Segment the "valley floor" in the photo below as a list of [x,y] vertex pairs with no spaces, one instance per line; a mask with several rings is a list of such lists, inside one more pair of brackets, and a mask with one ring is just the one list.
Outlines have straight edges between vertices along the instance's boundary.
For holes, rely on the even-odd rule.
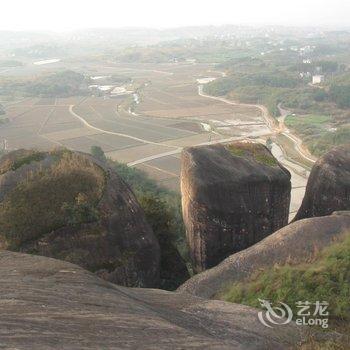
[[[96,145],[101,147],[108,157],[143,170],[160,183],[168,188],[179,191],[180,155],[183,147],[205,144],[229,142],[235,140],[249,139],[265,142],[268,137],[274,137],[277,131],[263,106],[239,104],[220,98],[213,98],[202,93],[201,84],[203,78],[218,77],[222,73],[213,71],[211,66],[198,64],[134,65],[108,63],[108,66],[98,67],[102,74],[124,74],[132,77],[142,87],[138,92],[140,102],[133,105],[133,110],[126,108],[125,97],[112,98],[100,97],[44,98],[25,99],[5,106],[9,123],[2,125],[0,129],[0,139],[8,149],[27,148],[47,149],[60,146],[89,153],[91,146]],[[291,215],[297,210],[302,199],[308,175],[308,168],[303,163],[299,164],[288,156],[289,151],[280,143],[273,145],[272,152],[291,172],[293,188],[292,192]],[[97,67],[87,66],[93,71]]]

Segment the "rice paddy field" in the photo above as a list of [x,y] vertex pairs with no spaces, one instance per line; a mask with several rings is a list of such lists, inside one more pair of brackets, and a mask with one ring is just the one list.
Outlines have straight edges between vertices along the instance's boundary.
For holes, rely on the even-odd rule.
[[[0,126],[0,143],[6,141],[6,148],[11,149],[26,148],[47,149],[62,147],[89,153],[92,145],[100,146],[108,157],[140,168],[163,185],[179,192],[180,156],[181,148],[196,145],[242,139],[267,137],[272,133],[266,125],[261,112],[258,108],[236,104],[228,104],[222,101],[199,95],[198,79],[217,78],[221,73],[213,71],[213,67],[207,64],[116,64],[110,62],[98,65],[94,63],[84,63],[84,74],[104,75],[117,74],[132,77],[134,84],[141,87],[137,91],[139,103],[134,103],[132,111],[128,108],[127,97],[111,98],[107,96],[78,96],[66,98],[27,98],[5,104],[8,122]],[[81,66],[66,68],[80,70]]]

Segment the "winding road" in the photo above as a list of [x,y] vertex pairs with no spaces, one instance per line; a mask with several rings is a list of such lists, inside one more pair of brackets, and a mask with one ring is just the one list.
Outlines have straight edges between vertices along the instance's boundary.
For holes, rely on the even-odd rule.
[[[203,85],[198,85],[198,92],[199,96],[219,101],[227,104],[236,106],[253,107],[259,109],[266,124],[272,133],[277,134],[282,134],[292,141],[296,150],[297,150],[301,157],[313,163],[315,162],[315,159],[311,158],[309,154],[303,149],[302,142],[297,136],[293,135],[285,125],[283,116],[279,120],[279,124],[276,126],[276,120],[271,117],[266,107],[258,104],[247,104],[235,102],[222,97],[218,97],[206,94],[203,91]],[[182,152],[183,147],[172,145],[162,142],[156,142],[125,134],[102,129],[90,124],[86,119],[74,112],[74,105],[70,105],[69,110],[70,114],[82,122],[84,126],[94,130],[108,134],[114,135],[127,138],[147,144],[161,146],[167,148],[172,148],[172,150],[156,154],[133,161],[128,163],[128,166],[133,166],[157,159],[180,153]],[[207,145],[221,143],[226,143],[245,139],[245,137],[229,137],[197,144],[192,146]],[[285,114],[289,112],[286,110]]]
[[[301,155],[304,159],[313,163],[316,161],[304,148],[302,144],[302,140],[295,135],[291,133],[291,132],[286,126],[284,122],[284,118],[279,118],[279,125],[277,126],[274,118],[270,116],[269,112],[265,106],[257,104],[247,104],[235,102],[222,97],[218,97],[206,94],[203,91],[203,85],[199,85],[198,89],[198,93],[200,96],[216,100],[223,102],[227,104],[238,106],[253,107],[258,108],[262,112],[262,116],[264,119],[266,124],[271,131],[275,134],[281,134],[285,136],[293,142],[295,150]],[[288,111],[284,111],[288,114]]]

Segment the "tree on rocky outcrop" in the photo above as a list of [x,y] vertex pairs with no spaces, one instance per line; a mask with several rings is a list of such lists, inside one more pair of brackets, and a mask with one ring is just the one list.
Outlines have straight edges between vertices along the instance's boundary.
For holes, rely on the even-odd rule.
[[275,159],[265,146],[255,143],[234,143],[226,146],[217,145],[193,147],[185,149],[182,154],[181,175],[181,183],[183,214],[192,259],[196,270],[201,271],[216,265],[229,255],[233,253],[247,248],[287,224],[289,211],[291,185],[289,172]]
[[[169,205],[165,198],[171,196],[165,189],[161,189],[156,183],[145,174],[137,169],[131,168],[110,159],[108,161],[110,166],[116,169],[117,173],[132,187],[141,206],[145,213],[146,219],[151,226],[159,242],[161,252],[160,263],[160,288],[168,290],[174,290],[186,280],[190,277],[185,260],[180,254],[177,247],[179,242],[178,234],[181,229],[181,224],[174,214],[174,207]],[[107,158],[103,150],[100,146],[91,146],[91,154],[102,162],[107,162]]]
[[103,162],[105,162],[107,159],[103,150],[100,146],[99,146],[93,145],[95,146],[91,146],[91,155],[97,159]]
[[307,183],[305,195],[301,205],[293,221],[299,220],[305,218],[329,215],[335,211],[346,210],[350,210],[350,143],[334,148],[317,160],[312,169]]

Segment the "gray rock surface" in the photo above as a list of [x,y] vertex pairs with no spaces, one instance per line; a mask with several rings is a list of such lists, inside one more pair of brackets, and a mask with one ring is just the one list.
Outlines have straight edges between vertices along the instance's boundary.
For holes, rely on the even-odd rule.
[[245,250],[230,256],[217,266],[194,276],[178,288],[178,291],[192,294],[198,296],[208,298],[215,298],[215,295],[220,292],[233,283],[244,279],[253,273],[258,269],[288,262],[300,262],[307,261],[313,254],[328,245],[344,232],[350,230],[350,212],[336,212],[329,216],[306,219],[295,222],[279,230],[263,240]]
[[216,265],[229,255],[242,250],[254,244],[288,223],[291,185],[290,180],[290,174],[272,155],[264,145],[253,143],[241,143],[226,145],[219,145],[201,146],[188,148],[183,151],[181,161],[181,184],[183,215],[192,259],[196,271],[202,271]]
[[337,210],[350,210],[350,144],[334,148],[320,158],[314,165],[312,169],[308,180],[305,194],[301,206],[296,215],[293,221],[299,220],[304,218],[328,215]]
[[134,289],[116,286],[73,264],[49,258],[5,251],[0,251],[0,348],[21,350],[62,349],[226,349],[285,350],[300,340],[301,336],[299,328],[292,324],[274,329],[269,329],[258,322],[257,310],[245,306],[217,301],[204,300],[190,295],[149,289]]

